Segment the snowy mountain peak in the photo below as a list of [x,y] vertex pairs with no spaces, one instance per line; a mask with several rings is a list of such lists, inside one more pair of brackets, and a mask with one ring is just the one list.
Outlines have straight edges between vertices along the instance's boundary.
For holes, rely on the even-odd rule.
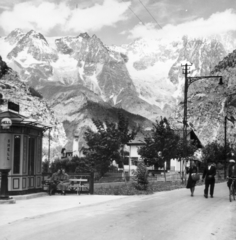
[[17,43],[25,34],[21,29],[18,28],[14,30],[6,37],[5,36],[5,41],[9,43],[11,45],[13,45]]
[[38,39],[43,41],[43,43],[44,41],[47,46],[48,44],[48,43],[44,36],[40,33],[35,31],[36,30],[30,30],[25,36],[25,38]]
[[85,33],[81,33],[77,36],[80,37],[81,37],[85,39],[89,39],[90,37],[86,31]]
[[57,54],[54,50],[50,48],[47,41],[43,35],[33,30],[31,30],[20,39],[12,50],[7,56],[8,59],[12,59],[12,58],[20,60],[24,62],[28,60],[30,57],[30,59],[34,58],[34,60],[41,61],[55,61],[57,58]]

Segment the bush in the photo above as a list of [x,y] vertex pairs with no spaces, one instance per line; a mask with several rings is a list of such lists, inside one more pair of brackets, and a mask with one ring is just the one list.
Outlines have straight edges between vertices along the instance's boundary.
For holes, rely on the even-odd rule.
[[110,166],[108,171],[111,172],[118,172],[118,167],[117,167],[113,165]]
[[89,172],[93,171],[93,169],[91,165],[86,158],[80,158],[76,156],[71,159],[70,161],[68,158],[61,158],[63,159],[58,158],[53,161],[50,166],[51,172],[55,172],[59,169],[63,168],[65,169],[67,173],[78,173],[76,174],[83,172]]
[[49,162],[50,164],[49,160],[46,159],[46,160],[42,162],[42,173],[48,173],[49,171]]
[[94,194],[101,195],[137,195],[143,195],[152,194],[153,192],[151,188],[147,188],[146,190],[139,190],[135,187],[135,183],[130,183],[126,185],[124,184],[119,186],[115,186],[103,187],[97,188],[94,190]]
[[133,173],[135,177],[135,180],[138,182],[134,184],[136,188],[136,189],[141,190],[146,190],[148,185],[148,173],[145,163],[143,161],[139,161],[137,165],[137,170],[133,170]]

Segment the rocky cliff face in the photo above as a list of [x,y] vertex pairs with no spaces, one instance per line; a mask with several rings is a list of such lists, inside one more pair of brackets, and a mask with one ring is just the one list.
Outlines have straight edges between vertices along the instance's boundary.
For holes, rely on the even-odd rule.
[[14,45],[25,35],[24,32],[20,29],[17,29],[13,30],[6,38],[5,36],[5,41],[9,43],[10,45]]
[[[54,109],[56,117],[63,123],[67,135],[71,141],[73,132],[91,125],[91,117],[101,117],[109,112],[113,112],[115,108],[122,108],[131,113],[140,115],[152,121],[161,116],[169,116],[175,125],[182,120],[182,110],[184,77],[181,65],[187,62],[192,62],[189,76],[205,76],[215,74],[223,75],[224,80],[227,87],[221,89],[216,85],[217,79],[196,81],[189,87],[188,96],[188,106],[189,122],[193,124],[196,131],[203,143],[216,139],[221,138],[222,122],[222,115],[225,110],[224,105],[226,95],[233,91],[234,82],[233,82],[235,61],[234,52],[230,53],[231,49],[236,49],[236,42],[233,38],[234,34],[218,38],[206,39],[188,39],[187,37],[168,43],[162,41],[141,39],[127,45],[119,46],[105,46],[100,39],[95,36],[90,37],[86,32],[74,37],[66,37],[54,39],[46,39],[42,34],[31,31],[26,33],[16,30],[4,39],[3,43],[13,44],[8,53],[8,64],[19,73],[21,79],[37,89],[43,95],[50,106]],[[225,58],[229,53],[230,71],[225,69]],[[96,108],[107,109],[97,113]]]
[[[195,130],[203,144],[216,140],[223,144],[225,139],[224,124],[225,114],[229,117],[235,116],[236,111],[234,101],[236,90],[236,83],[235,78],[236,74],[235,61],[235,51],[227,55],[223,45],[217,42],[210,42],[202,47],[203,43],[198,46],[192,45],[192,43],[188,46],[193,46],[194,48],[188,48],[188,50],[181,54],[178,60],[180,63],[183,57],[194,64],[194,71],[190,66],[190,74],[187,76],[222,76],[224,85],[219,85],[219,78],[202,79],[192,83],[189,87],[188,92],[188,122]],[[236,131],[233,124],[229,121],[227,123],[227,140],[229,140],[231,144],[235,144]],[[183,83],[184,79],[181,75],[181,73],[178,69],[179,64],[177,62],[170,71],[170,73],[177,72],[179,77],[173,78],[173,81],[181,81],[183,90]],[[178,109],[176,112],[176,119],[181,119],[183,115],[183,102],[180,95],[179,98],[179,104]],[[197,50],[198,54],[193,54],[195,48]]]
[[[67,140],[63,126],[56,118],[53,111],[49,107],[45,100],[44,100],[34,93],[31,88],[21,81],[20,81],[19,77],[16,72],[10,70],[10,72],[2,76],[0,80],[0,91],[3,96],[4,101],[5,100],[3,105],[0,105],[0,111],[7,111],[7,101],[9,100],[16,103],[20,105],[20,114],[26,117],[35,119],[39,122],[44,124],[53,126],[51,133],[51,153],[58,154],[59,156],[59,150],[65,145]],[[44,136],[43,141],[44,155],[45,153],[47,158],[48,151],[47,153],[48,146],[48,130]]]
[[[34,60],[38,61],[42,61],[49,62],[54,61],[57,59],[57,55],[49,46],[46,39],[44,37],[41,33],[38,33],[33,30],[31,30],[22,37],[18,34],[15,36],[15,40],[17,43],[16,45],[8,55],[7,54],[8,59],[17,58],[18,58],[22,61],[26,60],[29,56],[33,58]],[[6,40],[11,38],[14,43],[14,38],[13,34],[10,34],[6,39]],[[18,43],[17,39],[19,39]]]

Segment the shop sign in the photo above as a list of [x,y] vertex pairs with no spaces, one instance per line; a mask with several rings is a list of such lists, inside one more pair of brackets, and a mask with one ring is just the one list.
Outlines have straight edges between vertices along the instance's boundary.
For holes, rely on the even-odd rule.
[[0,133],[0,153],[1,151],[0,158],[0,169],[11,169],[12,155],[12,149],[11,138],[11,134]]
[[3,118],[1,121],[1,125],[2,129],[9,129],[12,124],[12,122],[10,118]]

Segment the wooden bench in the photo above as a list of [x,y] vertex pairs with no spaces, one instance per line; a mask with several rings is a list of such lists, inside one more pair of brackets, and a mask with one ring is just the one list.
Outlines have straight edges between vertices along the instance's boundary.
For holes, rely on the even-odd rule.
[[78,179],[72,178],[74,179],[69,179],[69,180],[74,187],[77,192],[77,196],[79,193],[79,196],[82,191],[87,190],[87,191],[89,190],[87,186],[83,185],[83,183],[89,181],[86,179],[81,179],[83,178]]

